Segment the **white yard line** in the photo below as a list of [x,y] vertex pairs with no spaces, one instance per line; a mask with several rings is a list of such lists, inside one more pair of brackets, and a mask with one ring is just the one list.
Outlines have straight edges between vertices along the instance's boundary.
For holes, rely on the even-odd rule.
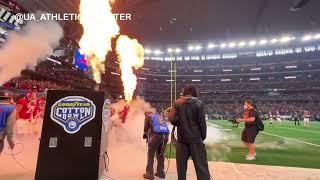
[[225,131],[231,131],[231,129],[223,128],[222,126],[215,124],[211,122],[210,122],[206,124],[210,127],[216,127],[220,129],[218,130]]
[[289,140],[302,143],[313,146],[320,147],[320,145],[311,143],[309,142],[302,141],[291,138],[286,137],[273,134],[265,132],[261,132],[262,134],[266,134],[272,136],[278,137]]
[[300,129],[291,128],[285,127],[279,127],[273,126],[276,128],[290,129],[293,130],[303,131],[307,132],[318,133],[320,134],[320,132],[308,130]]

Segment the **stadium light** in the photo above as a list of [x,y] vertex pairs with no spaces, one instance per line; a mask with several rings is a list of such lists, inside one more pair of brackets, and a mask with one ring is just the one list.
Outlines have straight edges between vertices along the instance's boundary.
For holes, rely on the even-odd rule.
[[285,76],[285,79],[296,79],[296,76]]
[[241,47],[245,46],[247,43],[243,41],[242,41],[240,42],[239,42],[238,46]]
[[234,42],[230,42],[232,43],[229,43],[228,47],[231,48],[235,47],[236,45],[236,43]]
[[302,41],[308,41],[312,39],[312,36],[310,35],[305,35],[302,39]]
[[175,51],[177,54],[181,52],[182,50],[180,48],[176,48]]
[[255,46],[256,45],[256,41],[253,40],[249,42],[249,46]]
[[198,44],[195,48],[195,50],[201,50],[203,48],[199,45]]
[[170,48],[168,48],[167,52],[170,53],[172,53],[174,51]]
[[278,40],[278,39],[275,38],[270,41],[272,44],[273,44],[279,41]]
[[188,49],[190,51],[194,50],[194,47],[193,46],[189,46]]
[[216,47],[217,45],[210,43],[208,45],[208,49],[211,49]]
[[164,53],[159,50],[154,50],[154,52],[152,52],[156,55],[160,55],[158,54]]
[[220,46],[221,50],[222,49],[226,47],[226,44],[225,43],[221,43]]
[[151,54],[149,53],[153,52],[149,49],[145,49],[145,53],[147,54]]
[[264,45],[268,43],[268,41],[264,39],[260,40],[259,44],[262,45]]
[[319,33],[315,35],[314,38],[315,39],[320,39],[320,33]]
[[280,41],[282,43],[286,43],[290,41],[295,39],[295,37],[285,36],[281,38]]

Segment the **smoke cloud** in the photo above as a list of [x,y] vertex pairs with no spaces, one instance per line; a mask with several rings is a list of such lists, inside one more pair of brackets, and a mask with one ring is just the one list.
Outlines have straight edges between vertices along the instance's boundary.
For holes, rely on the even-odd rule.
[[63,30],[57,22],[49,21],[44,22],[30,22],[19,32],[14,31],[9,33],[7,40],[4,47],[0,51],[0,86],[12,78],[20,75],[20,71],[28,67],[32,68],[36,66],[39,60],[40,60],[51,54],[53,49],[58,46],[59,42],[63,35]]
[[40,140],[39,140],[41,132],[42,126],[42,119],[37,119],[37,125],[34,130],[33,134],[22,136],[17,136],[16,134],[14,139],[16,144],[15,148],[11,151],[6,143],[3,151],[0,157],[0,179],[30,180],[34,179],[37,161]]
[[[128,104],[130,108],[125,124],[121,123],[116,113],[109,121],[109,132],[108,143],[106,137],[107,136],[103,136],[102,143],[102,149],[107,149],[108,154],[110,162],[109,169],[107,175],[115,179],[119,179],[119,175],[123,179],[132,179],[132,177],[140,177],[144,173],[145,169],[147,154],[147,150],[146,141],[142,138],[143,134],[144,120],[144,112],[148,111],[155,112],[155,109],[151,107],[151,105],[147,103],[143,100],[138,98]],[[124,101],[120,101],[112,105],[112,109],[113,108],[118,112],[122,110],[127,103]],[[104,165],[101,161],[100,166],[101,171],[105,170],[104,169]]]

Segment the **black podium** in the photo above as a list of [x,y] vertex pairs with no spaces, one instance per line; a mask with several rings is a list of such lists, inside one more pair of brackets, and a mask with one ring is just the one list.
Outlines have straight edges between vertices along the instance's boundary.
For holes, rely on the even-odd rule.
[[102,123],[102,109],[104,102],[104,93],[91,91],[48,91],[46,108],[43,123],[42,132],[35,178],[37,180],[94,180],[98,179],[100,147]]

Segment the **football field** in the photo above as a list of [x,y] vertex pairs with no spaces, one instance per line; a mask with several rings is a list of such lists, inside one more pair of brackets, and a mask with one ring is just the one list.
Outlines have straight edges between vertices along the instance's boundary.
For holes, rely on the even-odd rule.
[[[238,128],[232,127],[230,122],[222,120],[210,120],[207,126],[212,126],[219,129],[218,139],[215,143],[210,143],[207,147],[208,159],[211,161],[256,164],[279,166],[301,167],[308,168],[316,168],[320,169],[320,122],[311,122],[310,127],[303,127],[303,122],[300,122],[300,126],[295,126],[293,121],[284,122],[283,126],[277,124],[273,127],[269,126],[268,122],[264,122],[265,126],[265,130],[259,133],[256,139],[256,154],[257,152],[256,160],[250,161],[245,160],[245,155],[249,152],[242,143],[241,138],[241,133],[244,127],[243,123],[240,124]],[[175,151],[172,147],[171,157],[175,157]]]

